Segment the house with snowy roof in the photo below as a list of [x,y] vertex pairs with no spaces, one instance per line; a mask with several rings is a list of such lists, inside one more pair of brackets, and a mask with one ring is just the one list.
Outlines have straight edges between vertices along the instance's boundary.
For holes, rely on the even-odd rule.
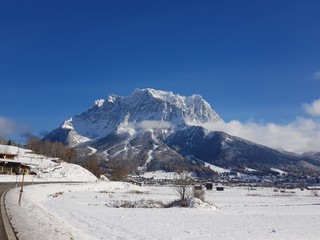
[[0,174],[11,174],[9,175],[17,174],[21,173],[21,169],[23,169],[25,173],[29,174],[30,170],[30,167],[25,164],[21,161],[18,156],[21,152],[25,154],[26,153],[30,152],[31,154],[32,150],[23,149],[15,146],[7,145],[0,145]]

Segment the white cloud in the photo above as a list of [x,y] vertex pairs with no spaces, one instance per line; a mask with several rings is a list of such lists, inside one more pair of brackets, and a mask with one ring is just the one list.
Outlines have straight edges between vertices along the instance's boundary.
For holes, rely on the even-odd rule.
[[[320,151],[320,122],[314,121],[313,119],[297,118],[296,120],[284,125],[272,123],[262,124],[252,122],[242,123],[236,120],[228,122],[229,123],[222,122],[211,124],[201,124],[204,127],[212,131],[222,131],[234,136],[240,137],[275,149],[282,149],[293,152],[300,153],[311,151]],[[193,124],[196,125],[201,125],[199,124]]]
[[12,133],[13,132],[14,132],[15,125],[16,125],[14,121],[11,120],[6,118],[0,117],[0,135],[7,135]]
[[169,128],[171,127],[171,123],[166,121],[155,121],[147,120],[145,121],[139,122],[137,125],[138,128],[148,129],[149,128]]
[[320,71],[316,71],[318,72],[313,73],[313,79],[318,80],[320,80]]
[[306,112],[307,113],[311,115],[312,116],[320,116],[320,99],[314,101],[310,104],[304,104],[303,107]]
[[22,136],[27,134],[30,133],[31,128],[29,126],[18,124],[14,121],[10,119],[3,117],[0,116],[0,136],[7,137],[11,135],[17,135]]

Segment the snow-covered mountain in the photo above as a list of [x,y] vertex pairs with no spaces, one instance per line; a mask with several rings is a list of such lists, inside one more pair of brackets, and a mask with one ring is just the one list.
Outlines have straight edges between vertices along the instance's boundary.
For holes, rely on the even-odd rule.
[[244,169],[252,169],[267,172],[272,168],[295,173],[299,168],[306,173],[320,170],[320,161],[312,161],[308,158],[271,149],[240,138],[234,137],[222,132],[211,132],[199,126],[193,126],[202,123],[214,123],[223,121],[205,100],[199,95],[194,95],[187,97],[168,92],[151,89],[136,89],[131,95],[124,97],[111,95],[105,100],[97,100],[94,106],[88,110],[67,120],[58,128],[49,133],[45,138],[54,141],[60,141],[75,147],[81,152],[91,153],[92,149],[102,158],[106,160],[104,165],[112,166],[116,163],[122,162],[130,167],[132,171],[152,171],[161,170],[172,171],[180,169],[187,169],[191,170],[200,176],[210,176],[217,167],[236,169],[240,171]]
[[185,126],[189,122],[198,122],[202,123],[222,121],[215,111],[211,107],[200,95],[194,95],[187,97],[182,96],[168,92],[151,89],[136,89],[130,96],[122,97],[114,95],[110,95],[106,100],[97,100],[94,106],[87,111],[73,117],[63,123],[60,127],[49,134],[46,138],[57,140],[67,143],[74,146],[87,141],[100,139],[114,132],[130,132],[132,135],[136,129],[147,128],[175,128]]

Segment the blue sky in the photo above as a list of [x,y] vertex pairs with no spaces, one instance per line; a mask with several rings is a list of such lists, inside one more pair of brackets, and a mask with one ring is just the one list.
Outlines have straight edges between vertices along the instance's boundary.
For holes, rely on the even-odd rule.
[[[0,122],[0,134],[8,136],[25,132],[40,134],[58,127],[63,121],[90,108],[95,99],[106,98],[108,94],[128,95],[136,88],[152,88],[171,91],[182,95],[201,94],[227,123],[238,119],[241,123],[252,122],[263,124],[273,123],[282,125],[295,121],[297,117],[311,117],[306,112],[305,103],[310,105],[320,97],[320,1],[257,1],[213,1],[79,1],[28,1],[0,0],[0,77],[1,81]],[[318,120],[318,114],[312,114],[313,119]]]

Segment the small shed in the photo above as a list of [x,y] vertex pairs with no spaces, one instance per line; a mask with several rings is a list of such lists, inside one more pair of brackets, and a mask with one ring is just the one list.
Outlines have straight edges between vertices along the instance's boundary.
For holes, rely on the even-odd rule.
[[222,186],[217,186],[216,189],[216,191],[224,191],[224,187]]
[[207,190],[212,190],[213,188],[213,183],[211,182],[206,182],[205,186]]

